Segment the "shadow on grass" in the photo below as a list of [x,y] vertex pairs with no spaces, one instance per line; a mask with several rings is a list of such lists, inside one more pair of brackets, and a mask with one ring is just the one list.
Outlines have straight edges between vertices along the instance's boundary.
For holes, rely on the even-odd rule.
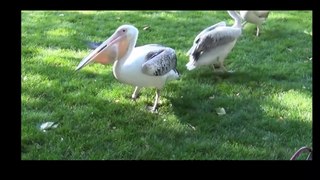
[[[188,137],[194,143],[198,144],[207,143],[208,145],[202,154],[210,154],[211,151],[224,156],[220,156],[210,155],[214,159],[269,159],[289,160],[296,149],[302,146],[312,146],[312,123],[298,117],[292,118],[286,113],[269,113],[265,111],[263,107],[266,106],[281,112],[289,112],[288,108],[279,103],[273,102],[267,98],[254,96],[241,97],[241,91],[239,97],[235,96],[226,92],[220,91],[215,88],[209,86],[220,86],[221,83],[213,81],[210,76],[206,80],[198,81],[204,85],[202,88],[188,88],[188,85],[182,85],[177,95],[184,98],[169,97],[174,113],[179,119],[182,124],[190,125],[190,129],[194,129],[194,133],[190,133]],[[224,107],[226,111],[226,115],[222,116],[217,115],[215,108]],[[251,88],[252,84],[247,81],[236,81],[243,85]],[[215,99],[209,99],[214,93]],[[208,86],[210,79],[213,82]],[[200,155],[195,158],[202,159]],[[272,91],[265,96],[272,94]],[[223,81],[229,81],[228,78]],[[244,78],[247,75],[243,74]]]

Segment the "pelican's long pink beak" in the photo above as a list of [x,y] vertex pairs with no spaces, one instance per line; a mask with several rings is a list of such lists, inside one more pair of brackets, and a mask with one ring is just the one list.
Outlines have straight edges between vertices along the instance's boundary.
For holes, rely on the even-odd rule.
[[92,62],[98,62],[102,64],[105,64],[112,63],[119,58],[119,54],[118,50],[119,46],[119,42],[120,44],[124,44],[120,42],[124,40],[125,40],[126,35],[118,32],[115,32],[112,36],[105,41],[99,46],[94,50],[80,62],[76,69],[76,71],[79,70],[88,64]]

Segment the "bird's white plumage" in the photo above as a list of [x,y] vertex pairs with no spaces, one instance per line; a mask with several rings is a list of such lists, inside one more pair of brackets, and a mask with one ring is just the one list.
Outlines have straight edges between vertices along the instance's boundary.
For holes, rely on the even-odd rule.
[[236,12],[232,11],[228,11],[229,15],[236,21],[232,27],[226,26],[226,22],[220,22],[214,25],[207,28],[197,35],[194,41],[193,45],[188,52],[187,55],[189,55],[189,61],[186,65],[188,70],[192,70],[199,66],[212,65],[216,65],[224,69],[223,63],[225,58],[232,49],[236,43],[237,39],[241,34],[241,18]]
[[248,22],[256,25],[257,29],[256,36],[259,36],[259,32],[262,25],[266,20],[268,18],[269,12],[270,11],[240,11],[240,15],[243,20],[245,21],[242,26],[243,26]]
[[112,36],[105,41],[80,62],[76,70],[79,70],[91,62],[95,61],[103,64],[107,64],[113,62],[113,73],[116,79],[123,83],[135,86],[135,90],[132,95],[132,98],[137,98],[139,91],[142,87],[154,87],[157,89],[156,94],[156,98],[153,106],[152,111],[156,110],[160,95],[160,91],[168,80],[176,79],[180,76],[176,68],[176,55],[174,50],[170,48],[155,44],[151,44],[137,47],[135,47],[139,32],[138,29],[131,25],[121,25]]
[[188,70],[192,70],[196,68],[197,67],[215,64],[221,64],[228,54],[233,48],[236,42],[236,40],[233,41],[233,42],[223,45],[220,46],[211,50],[211,51],[201,56],[201,57],[202,58],[197,61],[196,62],[192,55],[189,57],[189,61],[186,65]]
[[141,67],[142,69],[142,64],[145,63],[146,59],[146,55],[151,51],[156,51],[165,47],[157,46],[145,45],[147,46],[142,46],[134,48],[130,55],[126,60],[122,62],[120,61],[116,61],[114,67],[114,76],[121,82],[135,86],[146,87],[155,87],[159,89],[163,88],[164,85],[167,80],[178,78],[180,76],[173,70],[172,70],[165,74],[161,76],[154,76],[148,75],[142,72]]
[[201,36],[205,36],[205,34],[209,32],[218,27],[224,27],[226,26],[226,22],[222,21],[223,22],[220,22],[205,29],[198,34],[194,40],[193,45],[189,50],[187,53],[187,56],[191,55],[192,51],[193,52],[197,45],[197,42],[196,42]]

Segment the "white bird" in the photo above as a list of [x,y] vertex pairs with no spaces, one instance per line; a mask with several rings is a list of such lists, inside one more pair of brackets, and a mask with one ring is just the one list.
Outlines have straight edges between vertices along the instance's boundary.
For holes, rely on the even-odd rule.
[[188,70],[192,70],[199,66],[212,65],[214,71],[217,67],[224,72],[227,72],[223,64],[225,59],[229,53],[233,48],[238,38],[242,32],[241,21],[241,17],[234,11],[228,11],[229,15],[234,19],[235,22],[232,27],[226,26],[226,22],[220,22],[203,30],[202,32],[198,34],[194,40],[193,46],[190,49],[187,54],[189,57],[189,61],[186,65]]
[[151,111],[155,112],[158,106],[160,91],[164,86],[166,81],[179,78],[179,73],[176,68],[177,60],[175,50],[171,48],[156,44],[151,44],[135,47],[139,32],[137,28],[131,25],[122,25],[115,31],[113,35],[101,44],[80,62],[76,69],[79,70],[91,62],[98,62],[104,64],[113,63],[113,74],[117,80],[123,83],[135,86],[135,89],[132,95],[133,100],[137,98],[140,90],[143,87],[152,87],[156,88],[156,97]]
[[263,22],[265,22],[268,17],[269,13],[269,11],[240,11],[240,15],[244,22],[242,25],[244,27],[247,22],[255,24],[257,27],[256,36],[259,36],[259,32]]

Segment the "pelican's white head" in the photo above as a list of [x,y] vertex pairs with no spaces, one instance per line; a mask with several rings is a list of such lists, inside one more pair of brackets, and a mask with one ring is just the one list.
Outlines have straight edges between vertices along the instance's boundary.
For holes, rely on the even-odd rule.
[[81,69],[82,68],[91,62],[98,62],[104,64],[112,63],[117,60],[121,59],[126,55],[131,52],[135,45],[138,37],[138,29],[132,25],[123,25],[119,27],[118,27],[111,37],[110,37],[94,50],[80,62],[76,69],[77,70]]
[[138,36],[139,31],[138,30],[135,26],[131,25],[121,25],[123,26],[118,27],[118,29],[116,30],[114,34],[116,34],[116,33],[120,36],[126,36],[127,40],[136,43]]

